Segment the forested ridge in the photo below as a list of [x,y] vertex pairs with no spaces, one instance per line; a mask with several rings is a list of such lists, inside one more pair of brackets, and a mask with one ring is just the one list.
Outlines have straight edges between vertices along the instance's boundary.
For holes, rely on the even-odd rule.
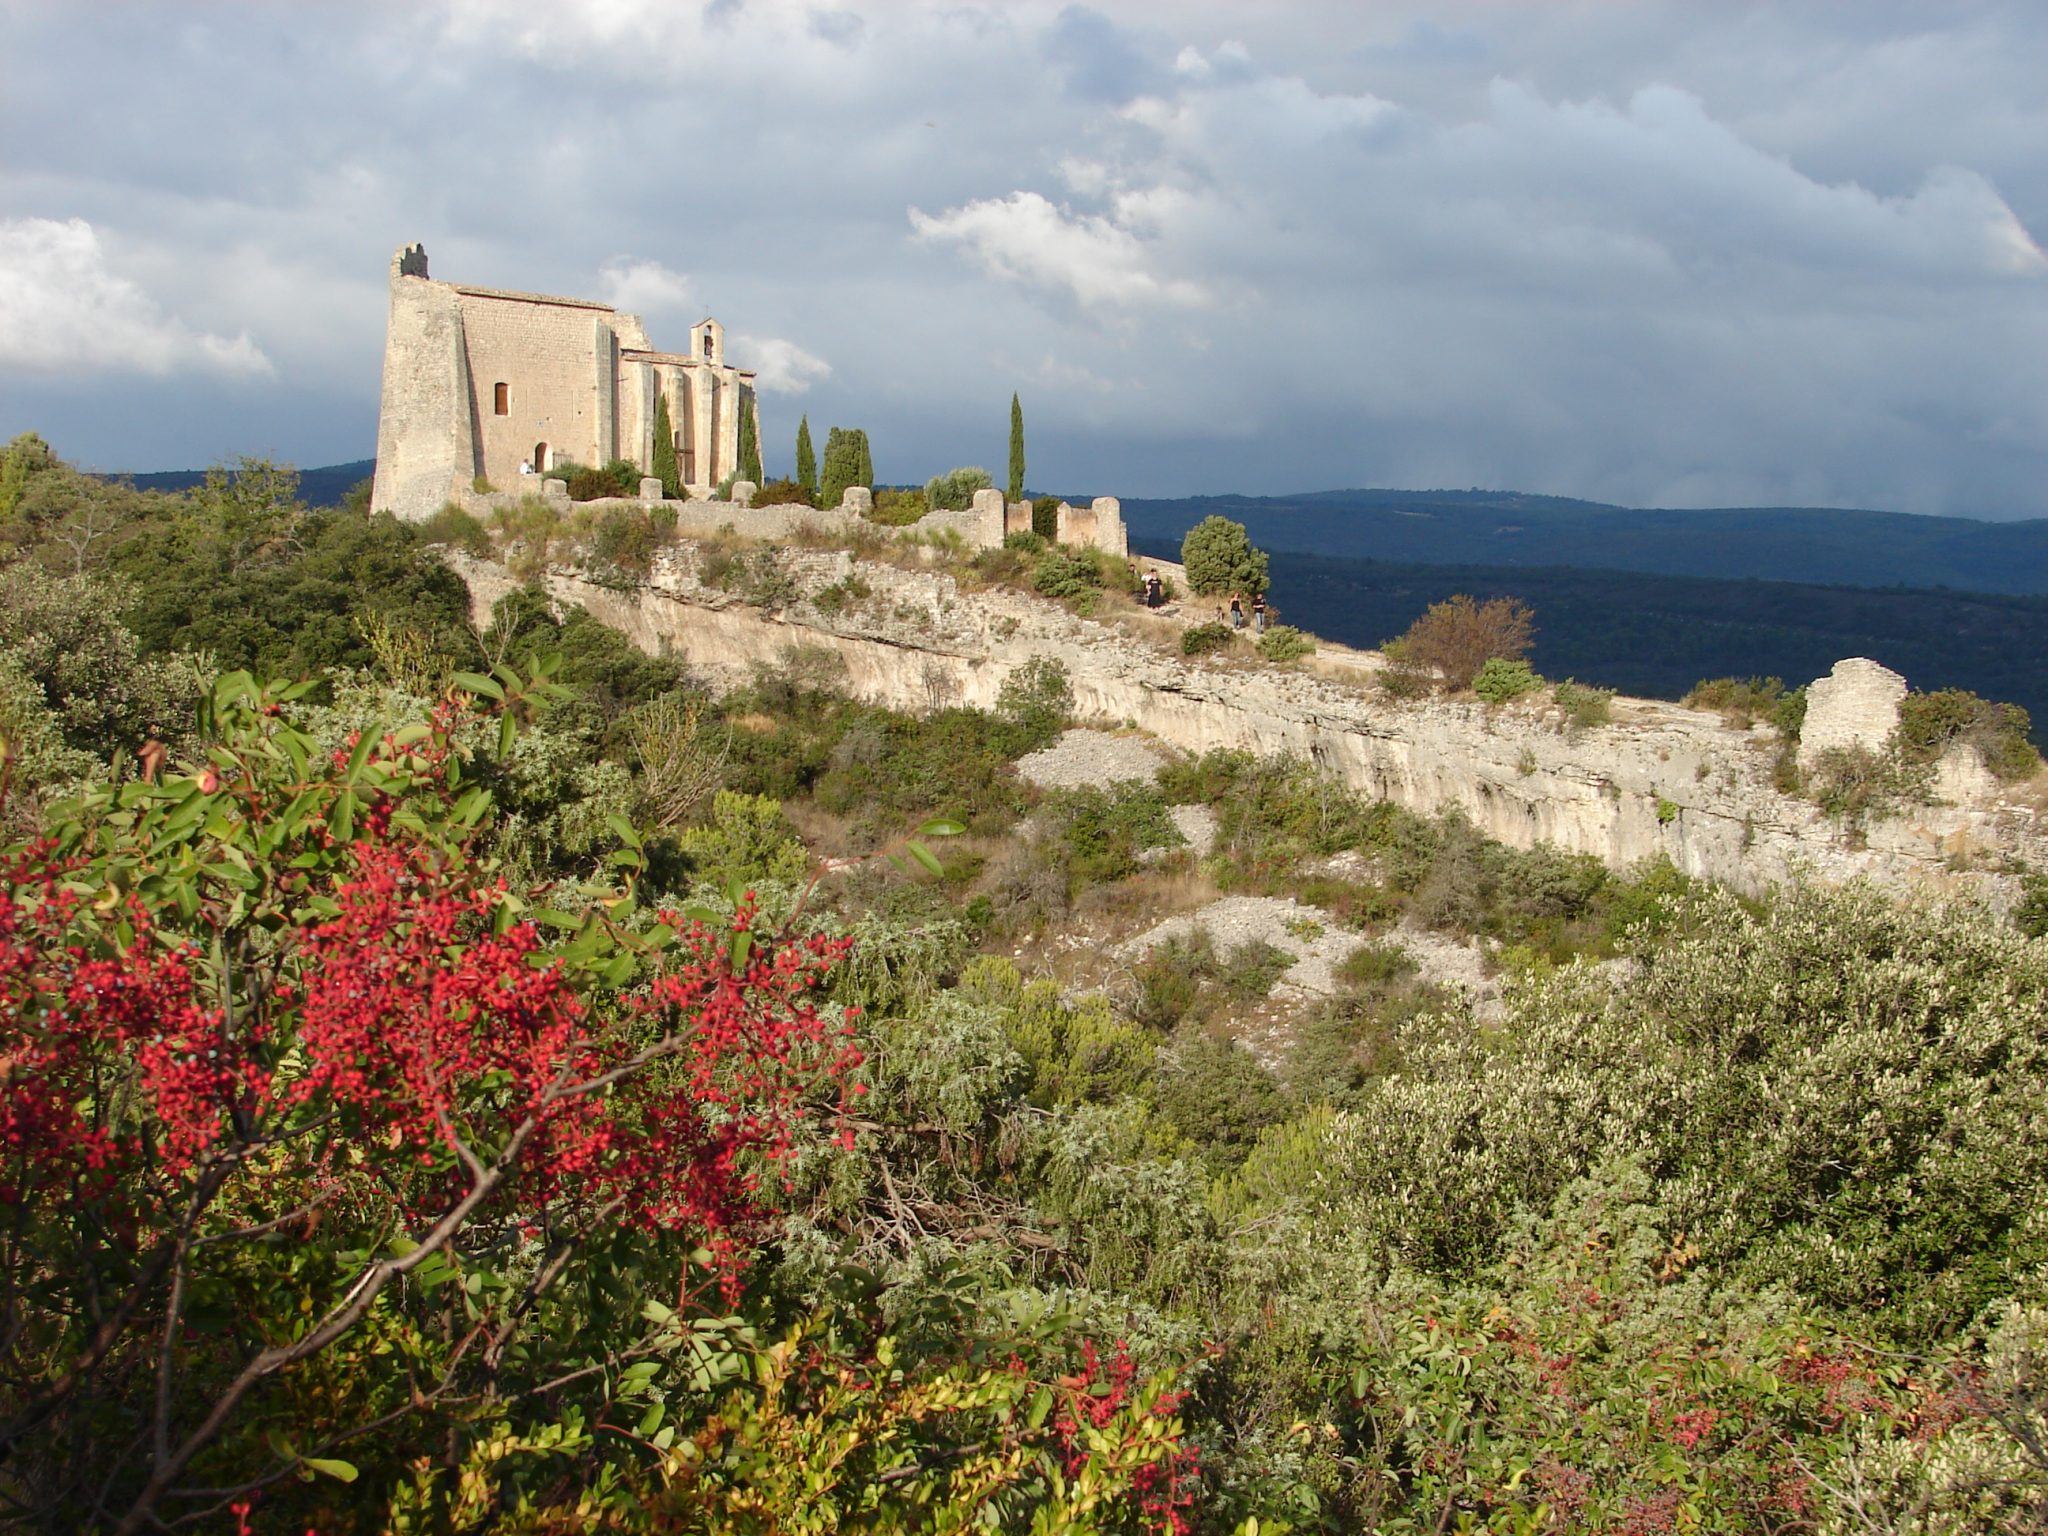
[[[638,557],[661,528],[444,517],[419,529],[353,507],[304,509],[289,472],[248,462],[177,495],[107,487],[19,439],[0,463],[0,1063],[0,1520],[20,1529],[874,1531],[2038,1532],[2048,1520],[2048,945],[2038,920],[1856,887],[1738,900],[1655,863],[1625,872],[1359,799],[1303,762],[1214,752],[1117,785],[1039,789],[1014,764],[1062,737],[1074,700],[1057,663],[1019,668],[994,708],[895,714],[848,699],[828,655],[799,649],[723,691],[530,590],[508,596],[480,629],[433,541],[597,563]],[[1296,897],[1300,924],[1352,939],[1330,994],[1288,993],[1274,954],[1193,934],[1132,954],[1117,940],[1229,895]],[[963,579],[1028,581],[1069,601],[1132,602],[1079,557],[1013,547],[960,562]],[[752,603],[799,603],[769,549],[698,546]],[[1414,962],[1422,941],[1483,954],[1501,998],[1485,1010]],[[1214,815],[1213,849],[1186,845],[1186,807]]]
[[1352,559],[1365,558],[1415,564],[1586,568],[1732,580],[1751,579],[1835,585],[1936,587],[2007,593],[2048,593],[2048,519],[1999,521],[1846,508],[1768,507],[1676,509],[1622,507],[1552,496],[1475,489],[1468,491],[1340,490],[1281,496],[1203,496],[1177,500],[1128,498],[1123,510],[1134,535],[1173,540],[1206,515],[1223,515],[1243,523],[1266,548]]

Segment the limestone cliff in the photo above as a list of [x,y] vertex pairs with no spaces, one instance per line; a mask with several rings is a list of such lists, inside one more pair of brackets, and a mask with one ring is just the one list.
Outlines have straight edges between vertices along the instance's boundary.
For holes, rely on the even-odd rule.
[[[1773,788],[1777,734],[1765,725],[1738,731],[1716,715],[1655,701],[1616,699],[1612,723],[1571,733],[1554,707],[1455,700],[1391,701],[1367,684],[1378,658],[1328,647],[1312,667],[1184,659],[1134,624],[1098,623],[1006,590],[963,592],[950,574],[864,562],[857,568],[871,595],[827,614],[809,599],[856,569],[846,551],[783,549],[777,558],[806,597],[774,612],[698,582],[696,549],[687,542],[663,553],[646,583],[628,590],[597,583],[572,568],[551,567],[544,582],[556,601],[583,607],[651,653],[671,653],[714,682],[782,661],[791,646],[823,647],[843,660],[847,690],[874,703],[913,711],[951,702],[990,706],[1009,671],[1036,656],[1056,657],[1069,671],[1080,717],[1135,726],[1189,753],[1223,746],[1309,757],[1358,791],[1428,814],[1459,807],[1485,834],[1519,848],[1545,842],[1623,867],[1661,851],[1686,873],[1752,892],[1800,875],[1833,881],[1863,874],[1887,883],[1977,887],[1996,900],[2008,895],[2012,860],[2048,868],[2048,851],[2031,806],[1978,792],[1969,804],[1927,804],[1853,834],[1810,804]],[[480,619],[515,580],[503,567],[454,555]]]

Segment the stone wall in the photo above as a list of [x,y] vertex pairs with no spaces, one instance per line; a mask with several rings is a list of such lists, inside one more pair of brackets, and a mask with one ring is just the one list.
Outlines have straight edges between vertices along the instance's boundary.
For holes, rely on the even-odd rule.
[[470,396],[462,315],[452,290],[400,270],[414,256],[410,249],[394,258],[382,379],[377,452],[370,506],[414,522],[433,515],[456,487],[466,487],[474,472],[474,444],[468,412],[451,408]]
[[[477,455],[474,470],[499,487],[515,484],[519,464],[545,443],[551,458],[598,466],[617,456],[616,338],[605,306],[526,298],[458,288],[466,347]],[[498,384],[505,385],[506,415],[497,415],[495,398]],[[551,463],[534,463],[535,472],[545,472]]]
[[[929,512],[915,523],[899,529],[871,522],[853,505],[822,509],[796,504],[753,506],[713,499],[602,498],[576,504],[594,515],[610,508],[628,507],[644,511],[652,503],[675,515],[677,535],[687,538],[714,536],[726,532],[770,542],[786,542],[806,530],[841,538],[859,530],[874,535],[911,534],[942,539],[956,535],[970,550],[1000,546],[1000,492],[988,492],[998,498],[993,512],[982,502],[967,510]],[[479,519],[488,520],[495,511],[531,496],[544,495],[544,477],[515,477],[514,488],[480,493],[466,487],[436,500],[428,514],[450,498]]]
[[1858,749],[1875,753],[1883,751],[1897,728],[1901,704],[1909,693],[1905,678],[1872,660],[1858,657],[1837,662],[1828,676],[1810,684],[1798,756],[1802,767],[1810,766],[1821,752],[1842,749]]
[[[1428,814],[1458,808],[1484,833],[1515,847],[1551,844],[1623,867],[1661,852],[1687,873],[1753,892],[1797,876],[1984,888],[1999,897],[2012,877],[1986,872],[2007,855],[2048,866],[2048,846],[2024,805],[1924,806],[1869,828],[1860,844],[1811,804],[1776,792],[1770,776],[1778,738],[1767,726],[1739,732],[1711,714],[1650,701],[1616,700],[1614,724],[1571,733],[1555,708],[1456,701],[1390,702],[1361,684],[1371,658],[1326,646],[1314,669],[1185,659],[1156,645],[1013,592],[961,593],[946,574],[862,566],[873,597],[827,616],[805,602],[784,613],[763,612],[695,581],[695,551],[685,545],[663,555],[645,588],[624,592],[590,583],[566,568],[549,573],[546,587],[558,601],[582,606],[650,652],[673,654],[711,680],[744,680],[755,665],[776,665],[794,645],[825,649],[841,660],[850,692],[877,703],[912,711],[952,702],[991,706],[1008,672],[1039,655],[1066,665],[1083,718],[1134,725],[1190,753],[1223,746],[1308,757],[1360,792]],[[786,551],[785,564],[807,593],[839,579],[853,564],[845,551]],[[512,583],[503,569],[457,558],[481,613]]]

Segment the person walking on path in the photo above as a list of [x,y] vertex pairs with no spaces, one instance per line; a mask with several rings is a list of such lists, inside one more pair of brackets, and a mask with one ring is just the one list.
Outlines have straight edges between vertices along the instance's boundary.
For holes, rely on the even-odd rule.
[[1242,592],[1233,592],[1229,601],[1229,611],[1230,621],[1233,629],[1242,630],[1245,624],[1244,602]]
[[1255,633],[1263,634],[1266,628],[1267,608],[1264,592],[1260,591],[1253,594],[1252,607],[1253,626]]

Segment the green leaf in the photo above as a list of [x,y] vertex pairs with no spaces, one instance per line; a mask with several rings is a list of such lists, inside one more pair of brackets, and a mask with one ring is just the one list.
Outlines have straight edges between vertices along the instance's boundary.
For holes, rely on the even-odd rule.
[[363,729],[349,759],[344,776],[346,782],[353,783],[359,779],[364,765],[375,748],[379,737],[374,729]]
[[307,1468],[346,1483],[353,1483],[358,1478],[358,1471],[354,1465],[346,1461],[333,1458],[321,1458],[307,1457],[303,1463]]
[[730,948],[732,972],[737,973],[745,968],[753,946],[754,938],[752,932],[743,930],[733,936]]
[[966,830],[963,824],[946,818],[939,818],[928,821],[917,828],[917,836],[922,837],[944,837],[960,835]]
[[660,1426],[665,1415],[665,1403],[658,1400],[651,1405],[638,1424],[637,1433],[643,1438],[652,1435]]
[[1041,1387],[1035,1395],[1027,1415],[1027,1427],[1034,1430],[1043,1424],[1053,1403],[1053,1393],[1051,1387]]
[[452,677],[453,684],[466,692],[496,701],[503,701],[504,689],[489,677],[469,672],[455,672]]
[[937,859],[923,843],[913,840],[906,844],[908,852],[916,859],[918,863],[934,876],[943,876],[943,868]]

